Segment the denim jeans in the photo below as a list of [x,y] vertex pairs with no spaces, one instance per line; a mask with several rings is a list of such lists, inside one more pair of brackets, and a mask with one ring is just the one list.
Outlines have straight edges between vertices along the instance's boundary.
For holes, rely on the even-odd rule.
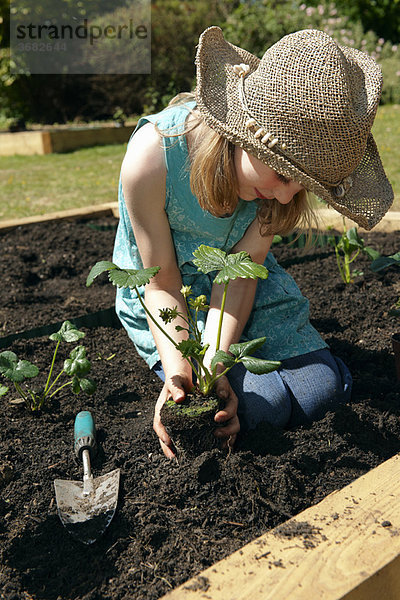
[[[328,349],[322,349],[292,358],[282,360],[279,370],[263,375],[252,374],[241,364],[235,365],[227,375],[229,382],[239,401],[238,414],[242,432],[253,429],[259,424],[265,421],[277,427],[289,428],[319,420],[330,410],[334,410],[337,405],[351,400],[352,377],[348,369],[341,359],[332,355]],[[164,373],[160,361],[153,367],[154,372],[164,381]]]

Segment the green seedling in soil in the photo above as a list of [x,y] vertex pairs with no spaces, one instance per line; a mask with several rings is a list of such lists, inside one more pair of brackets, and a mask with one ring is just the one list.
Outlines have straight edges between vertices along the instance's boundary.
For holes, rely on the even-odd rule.
[[351,272],[350,266],[356,259],[361,252],[365,254],[373,261],[381,255],[371,247],[365,246],[364,241],[359,235],[356,227],[346,229],[345,218],[343,218],[343,233],[337,242],[336,236],[328,236],[328,244],[334,247],[338,267],[342,280],[345,284],[349,284],[353,282],[353,277],[364,275],[363,272],[357,269]]
[[176,326],[177,331],[186,330],[188,338],[178,343],[171,337],[149,311],[139,291],[139,287],[146,285],[160,270],[159,266],[142,269],[123,269],[109,261],[100,261],[92,267],[85,285],[90,286],[96,277],[107,271],[111,282],[118,287],[128,287],[134,290],[142,306],[149,318],[162,332],[189,363],[196,377],[198,390],[204,395],[210,394],[219,378],[226,374],[236,363],[242,363],[250,372],[258,374],[269,373],[279,368],[280,362],[266,360],[252,356],[265,343],[266,337],[231,345],[228,353],[220,349],[221,332],[229,282],[238,278],[253,279],[266,279],[269,271],[263,266],[252,261],[248,253],[242,251],[235,254],[228,254],[219,249],[201,245],[193,254],[193,262],[204,275],[217,270],[214,283],[224,285],[217,334],[216,351],[208,368],[204,362],[209,345],[202,343],[202,336],[198,326],[198,311],[207,311],[206,297],[202,295],[193,298],[190,286],[183,286],[181,290],[187,309],[187,314],[183,314],[176,308],[159,309],[161,319],[165,324],[173,322],[178,316],[184,320],[186,327]]
[[[70,321],[65,321],[59,331],[50,335],[49,339],[56,342],[56,346],[53,355],[45,387],[38,391],[23,385],[27,379],[35,378],[39,373],[38,367],[26,360],[19,360],[16,354],[11,351],[0,352],[0,373],[6,378],[12,381],[21,399],[32,412],[38,411],[65,387],[70,386],[74,394],[78,394],[82,391],[88,394],[93,394],[96,388],[95,381],[85,377],[89,372],[91,365],[86,356],[86,350],[84,346],[77,346],[70,353],[69,357],[64,362],[63,367],[57,376],[53,377],[56,358],[60,344],[64,342],[75,342],[84,337],[86,333],[79,331]],[[5,395],[9,388],[0,384],[0,395]],[[61,377],[66,374],[69,380],[62,382]]]

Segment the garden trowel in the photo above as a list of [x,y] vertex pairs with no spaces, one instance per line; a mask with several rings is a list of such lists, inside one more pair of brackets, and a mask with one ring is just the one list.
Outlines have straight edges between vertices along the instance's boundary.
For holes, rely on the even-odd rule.
[[89,411],[82,411],[76,416],[74,428],[74,449],[77,456],[83,463],[83,481],[72,481],[58,479],[54,481],[58,513],[62,523],[72,535],[85,544],[92,544],[103,534],[113,517],[117,506],[120,472],[119,468],[97,478],[92,477],[90,460],[96,449],[95,427],[92,415]]

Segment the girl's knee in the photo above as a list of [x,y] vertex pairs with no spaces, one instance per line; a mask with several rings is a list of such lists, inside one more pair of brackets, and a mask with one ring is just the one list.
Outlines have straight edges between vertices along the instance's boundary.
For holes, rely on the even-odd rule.
[[254,429],[259,423],[266,422],[277,427],[284,427],[287,423],[290,417],[291,411],[291,404],[290,395],[288,390],[277,372],[261,375],[255,375],[246,370],[242,365],[236,365],[228,375],[230,383],[239,400],[238,414],[242,431]]
[[320,419],[329,411],[335,410],[339,405],[350,400],[352,385],[352,378],[348,369],[341,359],[335,357],[327,350],[316,352],[312,361],[304,360],[298,368],[283,372],[282,376],[290,390],[292,398],[292,414],[289,422],[289,426],[309,423]]

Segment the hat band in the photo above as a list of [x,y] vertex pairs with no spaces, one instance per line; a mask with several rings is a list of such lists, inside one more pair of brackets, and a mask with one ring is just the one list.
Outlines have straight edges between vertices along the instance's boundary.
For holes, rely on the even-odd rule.
[[[252,132],[255,138],[258,139],[271,150],[275,147],[282,154],[299,170],[309,177],[315,179],[315,176],[309,173],[285,151],[287,147],[285,142],[279,144],[279,138],[271,132],[267,131],[264,127],[259,124],[256,118],[249,109],[245,93],[244,80],[250,71],[250,66],[246,64],[233,65],[233,71],[239,78],[238,94],[242,107],[248,118],[245,124],[246,129]],[[352,186],[352,177],[348,176],[335,183],[328,182],[318,178],[318,183],[334,188],[333,192],[336,197],[343,197],[349,190]]]

